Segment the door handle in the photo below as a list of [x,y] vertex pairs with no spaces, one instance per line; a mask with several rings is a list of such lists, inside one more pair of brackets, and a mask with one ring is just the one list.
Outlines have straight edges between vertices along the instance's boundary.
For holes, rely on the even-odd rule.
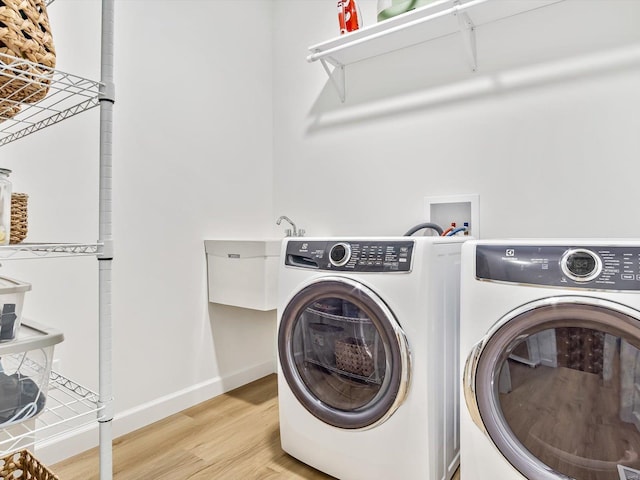
[[463,391],[467,408],[468,411],[474,423],[484,432],[486,432],[479,410],[477,401],[476,392],[475,377],[478,363],[483,347],[483,341],[480,341],[472,348],[466,360],[462,377],[463,385]]

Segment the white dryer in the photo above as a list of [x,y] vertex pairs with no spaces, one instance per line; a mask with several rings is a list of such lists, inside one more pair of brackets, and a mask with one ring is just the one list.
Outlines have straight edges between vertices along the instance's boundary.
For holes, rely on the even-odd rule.
[[461,292],[461,362],[463,366],[461,422],[461,480],[468,480],[627,480],[640,478],[640,241],[584,240],[536,240],[471,241],[463,246]]
[[451,478],[459,462],[459,367],[458,362],[460,246],[465,239],[453,237],[397,237],[393,238],[300,238],[284,240],[279,280],[278,341],[279,363],[278,387],[281,443],[284,450],[294,457],[324,472],[343,480],[445,480]]

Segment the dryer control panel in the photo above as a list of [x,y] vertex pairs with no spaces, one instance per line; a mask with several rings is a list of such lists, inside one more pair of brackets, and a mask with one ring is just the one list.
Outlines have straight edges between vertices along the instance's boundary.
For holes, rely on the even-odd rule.
[[365,240],[361,241],[341,241],[291,240],[287,244],[285,264],[290,266],[332,271],[371,272],[410,272],[414,247],[414,242],[410,240],[386,241]]
[[476,278],[481,279],[546,286],[569,287],[614,290],[640,290],[640,247],[598,246],[550,246],[512,245],[476,245]]

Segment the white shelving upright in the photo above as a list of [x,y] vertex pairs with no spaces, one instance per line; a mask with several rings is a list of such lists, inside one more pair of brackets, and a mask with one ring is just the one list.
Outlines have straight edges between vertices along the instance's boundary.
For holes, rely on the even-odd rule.
[[112,152],[113,106],[115,99],[115,91],[113,71],[114,45],[114,0],[102,0],[101,70],[101,83],[104,88],[100,92],[100,182],[99,211],[99,241],[102,245],[102,252],[98,255],[99,269],[99,402],[104,411],[99,421],[100,449],[100,480],[110,480],[112,476],[112,422],[113,418],[112,377],[112,319],[111,315],[113,243],[112,230]]
[[[94,392],[54,372],[51,375],[46,409],[35,419],[0,431],[0,455],[40,442],[50,440],[98,421],[100,444],[100,480],[111,480],[113,476],[112,457],[112,421],[113,417],[112,388],[112,340],[111,291],[113,251],[112,222],[112,152],[113,106],[115,100],[113,70],[114,46],[114,0],[102,0],[101,73],[100,83],[57,70],[37,66],[44,74],[31,76],[27,81],[41,85],[46,82],[50,90],[45,98],[33,104],[6,98],[3,102],[20,106],[20,113],[0,123],[0,146],[22,138],[46,127],[98,106],[100,107],[100,139],[99,224],[98,241],[89,243],[23,243],[14,245],[0,246],[0,260],[96,255],[99,267],[99,313],[99,393]],[[0,54],[0,74],[9,77],[19,76],[31,65],[28,61]]]

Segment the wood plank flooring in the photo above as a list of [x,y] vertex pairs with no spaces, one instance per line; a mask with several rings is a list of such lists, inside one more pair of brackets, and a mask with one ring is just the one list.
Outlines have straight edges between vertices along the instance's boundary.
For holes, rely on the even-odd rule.
[[[274,374],[169,417],[149,426],[113,440],[114,480],[187,480],[320,479],[328,480],[333,478],[308,466],[285,453],[281,448],[278,425],[277,381]],[[98,480],[98,449],[94,449],[49,467],[63,480]],[[455,474],[453,480],[459,480],[459,473]]]
[[510,393],[501,395],[501,405],[505,419],[515,434],[530,452],[550,467],[569,477],[584,480],[619,480],[617,465],[623,461],[625,465],[635,469],[640,468],[640,462],[635,451],[640,443],[640,433],[633,424],[621,421],[619,416],[620,394],[619,366],[617,360],[613,365],[614,378],[605,382],[599,375],[564,367],[555,368],[539,366],[534,369],[516,362],[509,362],[513,387]]

